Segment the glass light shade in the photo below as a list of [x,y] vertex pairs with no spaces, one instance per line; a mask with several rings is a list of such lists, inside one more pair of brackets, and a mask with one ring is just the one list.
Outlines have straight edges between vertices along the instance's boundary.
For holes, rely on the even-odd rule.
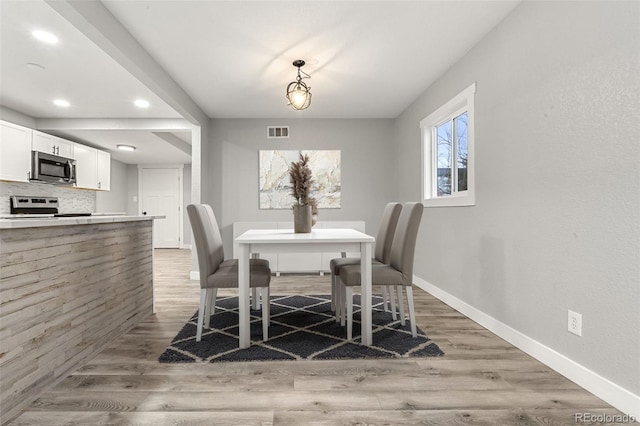
[[299,110],[303,110],[309,107],[311,102],[311,94],[308,87],[303,83],[293,82],[289,84],[287,91],[287,98],[290,104],[294,109]]
[[290,94],[290,98],[293,105],[298,108],[302,107],[305,103],[307,99],[306,91],[302,90],[295,90]]

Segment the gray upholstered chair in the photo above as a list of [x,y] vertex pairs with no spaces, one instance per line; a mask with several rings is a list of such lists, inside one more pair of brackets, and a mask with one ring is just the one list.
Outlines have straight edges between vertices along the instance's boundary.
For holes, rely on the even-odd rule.
[[[390,202],[385,207],[376,238],[376,243],[373,262],[376,263],[388,264],[390,259],[391,245],[402,206],[400,203]],[[335,309],[336,315],[336,321],[340,321],[344,326],[344,304],[341,298],[342,292],[336,292],[337,285],[337,280],[339,280],[340,268],[349,265],[360,265],[360,258],[346,257],[344,252],[342,258],[335,258],[330,261],[331,282],[332,294],[332,310]],[[383,301],[385,312],[387,309],[387,293],[389,293],[393,318],[395,319],[395,306],[393,292],[388,291],[389,287],[383,286]]]
[[[402,325],[405,324],[403,305],[402,287],[406,288],[412,336],[417,337],[412,287],[413,268],[416,240],[424,206],[420,203],[406,203],[403,207],[399,218],[391,246],[389,266],[375,262],[372,266],[372,285],[387,285],[396,287],[397,291]],[[352,339],[353,311],[353,286],[361,286],[361,274],[360,265],[347,265],[339,268],[339,290],[342,294],[346,302],[347,330],[347,338]]]
[[[213,228],[213,236],[220,255],[224,259],[223,243],[220,231],[212,207],[207,204],[203,204],[204,207],[208,214],[209,219]],[[260,296],[257,292],[258,287],[253,287],[251,292],[252,304],[254,310],[258,310],[259,306]],[[256,258],[252,258],[250,261],[250,266],[255,266],[260,265],[268,268],[269,264],[268,260]],[[215,303],[217,290],[213,289],[211,293],[211,310],[210,315],[215,314]],[[227,259],[222,262],[221,266],[228,266],[235,265],[236,268],[238,264],[238,259]],[[269,288],[267,288],[259,293],[266,293],[267,301],[269,296]],[[209,327],[209,316],[207,316],[205,320],[205,326]]]
[[[238,288],[238,263],[236,259],[225,260],[222,240],[215,216],[210,206],[198,204],[187,205],[187,210],[195,241],[199,267],[201,294],[198,318],[196,341],[201,341],[203,324],[208,328],[210,317],[215,312],[215,302],[218,288]],[[262,296],[262,309],[263,337],[268,336],[269,316],[269,286],[271,278],[271,273],[267,259],[250,259],[250,288],[260,288],[267,291]]]
[[[203,205],[207,212],[213,228],[213,236],[221,256],[224,260],[224,256],[222,239],[216,219],[211,206],[207,204],[203,204]],[[257,288],[253,286],[251,295],[252,299],[252,305],[254,310],[259,310],[259,296],[256,292]],[[261,265],[269,268],[269,261],[262,259],[254,258],[249,261],[251,266]],[[238,261],[237,259],[227,259],[221,264],[226,266],[233,265],[237,267]],[[212,294],[213,298],[213,303],[215,303],[215,296],[216,290],[214,289]],[[215,310],[215,304],[213,304],[211,314],[213,314]],[[205,324],[206,328],[210,325],[206,322]],[[209,317],[207,317],[207,321]]]

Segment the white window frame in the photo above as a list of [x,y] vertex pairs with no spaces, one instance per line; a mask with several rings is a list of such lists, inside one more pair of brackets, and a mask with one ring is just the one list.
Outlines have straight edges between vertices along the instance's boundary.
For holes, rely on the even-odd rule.
[[[423,206],[428,207],[469,206],[475,206],[475,160],[474,101],[477,83],[473,83],[445,104],[420,121],[422,137],[422,192]],[[437,181],[436,134],[436,127],[445,122],[453,119],[466,111],[468,115],[467,128],[467,190],[450,194],[438,196],[436,187]]]

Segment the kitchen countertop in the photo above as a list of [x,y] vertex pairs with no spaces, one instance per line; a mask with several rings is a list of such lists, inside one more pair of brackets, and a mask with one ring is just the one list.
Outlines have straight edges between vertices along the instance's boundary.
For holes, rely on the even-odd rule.
[[0,229],[9,229],[32,228],[58,226],[66,226],[96,224],[106,223],[123,222],[139,221],[159,219],[163,219],[167,216],[137,215],[133,216],[121,215],[95,215],[91,216],[65,217],[48,217],[9,219],[0,219]]

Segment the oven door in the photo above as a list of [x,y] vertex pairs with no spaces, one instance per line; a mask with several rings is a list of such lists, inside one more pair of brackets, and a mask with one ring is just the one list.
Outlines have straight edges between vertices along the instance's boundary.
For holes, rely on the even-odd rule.
[[32,151],[32,169],[31,180],[36,181],[47,182],[59,184],[74,184],[76,181],[76,160],[36,151]]

